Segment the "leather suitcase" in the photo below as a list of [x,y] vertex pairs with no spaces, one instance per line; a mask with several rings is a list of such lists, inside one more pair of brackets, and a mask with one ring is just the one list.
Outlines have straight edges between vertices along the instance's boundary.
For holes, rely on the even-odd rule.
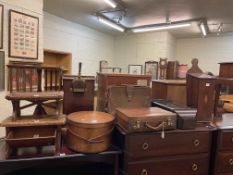
[[176,114],[162,109],[161,108],[151,107],[145,107],[143,108],[118,108],[116,111],[117,120],[117,124],[127,133],[137,132],[152,131],[158,131],[171,130],[176,129],[176,122],[177,118]]
[[122,108],[120,107],[128,108],[147,107],[151,106],[150,105],[151,99],[151,91],[150,87],[146,86],[141,86],[127,85],[123,85],[121,86],[110,86],[108,90],[107,101],[108,101],[107,106],[107,112],[111,114],[115,115],[116,109],[117,108]]

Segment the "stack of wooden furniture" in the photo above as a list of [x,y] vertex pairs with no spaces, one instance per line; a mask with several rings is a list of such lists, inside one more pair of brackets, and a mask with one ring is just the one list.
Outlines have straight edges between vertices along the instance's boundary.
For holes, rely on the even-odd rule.
[[137,85],[150,86],[151,78],[151,76],[149,75],[140,75],[122,74],[111,74],[97,73],[97,82],[98,86],[97,99],[97,110],[100,111],[105,111],[105,109],[107,102],[107,91],[109,86],[114,85],[127,85],[125,84],[132,85]]
[[[6,97],[6,99],[11,101],[13,106],[13,111],[12,115],[3,121],[0,126],[6,128],[6,143],[8,148],[6,153],[8,157],[9,156],[17,152],[17,148],[24,147],[36,147],[39,153],[43,146],[50,145],[54,145],[56,149],[60,149],[61,135],[61,128],[65,123],[65,118],[62,114],[62,106],[63,92],[61,91],[62,83],[61,79],[62,75],[62,70],[59,68],[51,68],[41,67],[37,65],[24,65],[14,64],[12,65],[8,65],[9,69],[9,87],[10,93]],[[35,110],[33,115],[23,115],[21,110],[32,106],[36,106]],[[48,115],[45,110],[44,106],[55,108],[55,113],[52,115]],[[47,101],[55,101],[55,107],[50,105]],[[30,102],[24,105],[20,105],[21,101],[25,101]],[[45,76],[45,83],[42,83],[43,75]],[[44,84],[44,88],[46,91],[42,92],[42,84]]]

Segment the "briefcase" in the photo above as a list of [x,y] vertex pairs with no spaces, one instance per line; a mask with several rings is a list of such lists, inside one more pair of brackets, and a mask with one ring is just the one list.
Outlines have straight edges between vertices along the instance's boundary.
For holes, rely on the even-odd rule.
[[122,108],[120,107],[128,108],[147,107],[149,107],[151,102],[151,91],[150,87],[146,86],[125,85],[120,85],[122,86],[110,86],[108,90],[107,101],[107,107],[106,111],[111,114],[115,116],[116,108]]
[[140,132],[151,131],[160,131],[171,130],[176,129],[177,118],[176,114],[169,111],[167,111],[163,109],[155,107],[146,107],[142,108],[118,108],[116,111],[116,115],[117,125],[123,129],[126,133]]

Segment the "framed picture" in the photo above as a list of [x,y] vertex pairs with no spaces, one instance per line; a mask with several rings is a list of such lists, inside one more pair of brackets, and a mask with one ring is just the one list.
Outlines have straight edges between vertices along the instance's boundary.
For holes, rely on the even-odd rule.
[[5,89],[5,53],[2,51],[0,51],[0,91]]
[[146,62],[145,63],[145,75],[151,75],[152,77],[152,79],[158,79],[158,62],[154,61],[148,61]]
[[39,33],[39,18],[23,13],[12,10],[10,10],[9,13],[9,57],[18,58],[34,59],[38,59],[38,53]]
[[103,71],[106,71],[103,69],[108,68],[108,61],[104,60],[101,60],[99,63],[99,72],[103,73],[107,73]]
[[120,74],[122,70],[120,67],[113,67],[113,73],[118,74]]
[[3,49],[3,22],[4,10],[4,6],[0,4],[0,49]]
[[134,74],[141,75],[142,73],[142,65],[128,65],[128,73],[130,74]]

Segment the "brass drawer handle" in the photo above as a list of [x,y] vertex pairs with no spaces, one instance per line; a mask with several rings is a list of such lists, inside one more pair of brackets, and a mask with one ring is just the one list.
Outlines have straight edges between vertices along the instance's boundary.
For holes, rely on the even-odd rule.
[[232,166],[233,164],[233,159],[229,159],[229,165]]
[[147,150],[149,148],[149,144],[145,142],[144,144],[143,142],[142,148],[143,150]]
[[197,164],[194,163],[192,166],[192,169],[195,173],[198,169],[198,168]]
[[198,147],[200,145],[200,141],[197,139],[195,139],[193,143],[194,143],[194,146]]
[[148,175],[148,173],[146,169],[143,169],[141,173],[141,175]]

